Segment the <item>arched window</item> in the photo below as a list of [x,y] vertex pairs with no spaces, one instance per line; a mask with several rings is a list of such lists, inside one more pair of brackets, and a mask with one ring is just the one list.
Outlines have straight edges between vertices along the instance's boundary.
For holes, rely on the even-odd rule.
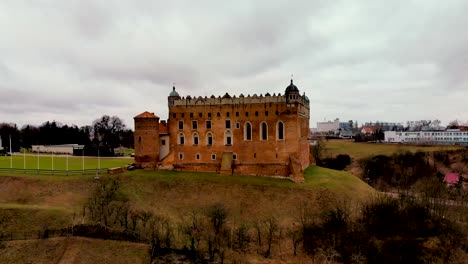
[[206,141],[207,145],[212,145],[213,143],[213,137],[211,132],[208,132],[206,137],[207,141],[207,143]]
[[198,145],[199,141],[199,137],[198,133],[194,132],[196,133],[193,133],[193,145]]
[[251,126],[250,122],[246,122],[244,128],[244,140],[248,141],[252,140],[252,124]]
[[268,140],[268,128],[266,122],[262,122],[260,128],[260,139],[263,140]]
[[285,129],[284,129],[285,127],[283,122],[281,121],[280,120],[277,124],[277,140],[284,140],[285,138]]
[[233,143],[232,132],[230,130],[226,130],[225,133],[225,145],[232,145]]
[[178,138],[178,144],[183,145],[184,145],[185,141],[184,135],[183,133],[179,133]]

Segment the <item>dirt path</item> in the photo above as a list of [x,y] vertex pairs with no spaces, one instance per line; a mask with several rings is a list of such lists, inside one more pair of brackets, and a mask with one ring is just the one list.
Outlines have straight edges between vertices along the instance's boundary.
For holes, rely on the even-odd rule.
[[78,255],[80,251],[81,245],[84,241],[81,239],[67,238],[65,242],[67,244],[64,253],[60,259],[58,263],[61,264],[67,264],[74,263],[76,258]]

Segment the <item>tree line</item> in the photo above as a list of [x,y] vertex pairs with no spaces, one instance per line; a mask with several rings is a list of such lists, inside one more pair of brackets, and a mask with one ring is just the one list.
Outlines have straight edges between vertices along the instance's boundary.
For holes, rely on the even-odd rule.
[[15,123],[0,123],[0,136],[3,148],[9,149],[9,142],[11,137],[11,146],[13,152],[18,152],[22,148],[30,149],[34,145],[49,145],[72,144],[78,144],[86,146],[106,146],[112,148],[122,147],[133,148],[134,144],[133,131],[127,127],[119,117],[115,116],[104,115],[93,121],[91,125],[87,125],[79,127],[75,125],[62,124],[56,121],[45,121],[42,125],[38,126],[27,124],[20,128]]

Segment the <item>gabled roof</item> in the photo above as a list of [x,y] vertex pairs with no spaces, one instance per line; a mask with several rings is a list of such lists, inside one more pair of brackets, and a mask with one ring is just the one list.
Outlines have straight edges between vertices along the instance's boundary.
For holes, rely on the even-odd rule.
[[364,130],[366,132],[372,132],[375,130],[371,127],[366,126],[362,127],[361,131]]
[[168,128],[168,127],[167,123],[159,123],[159,134],[167,134],[169,133]]
[[158,118],[158,119],[160,118],[153,113],[147,112],[149,111],[146,111],[134,117],[134,119],[145,118]]
[[458,183],[459,179],[459,174],[457,173],[449,173],[445,175],[444,180],[445,182],[450,184],[454,184]]

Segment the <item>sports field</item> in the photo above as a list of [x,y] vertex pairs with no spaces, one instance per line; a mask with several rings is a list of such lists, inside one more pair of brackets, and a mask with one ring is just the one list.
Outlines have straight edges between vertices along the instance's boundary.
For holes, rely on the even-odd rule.
[[76,170],[121,167],[134,162],[134,159],[125,157],[111,158],[106,157],[102,158],[90,157],[84,157],[69,156],[68,158],[65,156],[55,156],[42,154],[38,155],[28,155],[24,156],[20,154],[9,157],[10,156],[0,156],[0,168],[30,169],[51,170]]

